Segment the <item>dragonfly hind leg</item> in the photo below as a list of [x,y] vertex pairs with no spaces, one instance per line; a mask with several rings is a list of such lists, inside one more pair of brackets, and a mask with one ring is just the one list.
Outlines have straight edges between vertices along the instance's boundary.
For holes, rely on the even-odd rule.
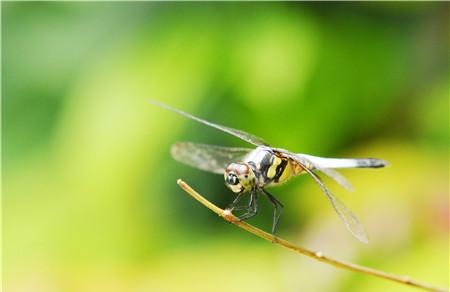
[[283,208],[284,208],[283,204],[271,194],[267,191],[265,189],[261,189],[261,190],[265,196],[266,196],[269,201],[274,207],[274,213],[272,230],[272,234],[275,234],[276,229],[279,219],[281,216],[283,212]]

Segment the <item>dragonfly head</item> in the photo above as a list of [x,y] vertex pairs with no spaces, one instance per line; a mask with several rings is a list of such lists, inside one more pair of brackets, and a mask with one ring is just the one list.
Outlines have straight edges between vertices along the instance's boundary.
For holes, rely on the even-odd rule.
[[225,181],[226,186],[230,189],[235,193],[245,192],[251,190],[255,185],[255,175],[251,167],[246,163],[230,163],[226,168],[224,175]]

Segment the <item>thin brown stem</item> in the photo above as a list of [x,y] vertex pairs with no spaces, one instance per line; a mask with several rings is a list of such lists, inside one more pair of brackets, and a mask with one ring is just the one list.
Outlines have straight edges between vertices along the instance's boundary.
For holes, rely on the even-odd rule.
[[251,233],[266,240],[317,260],[336,267],[373,276],[413,287],[419,288],[430,291],[449,291],[445,288],[437,287],[427,283],[414,280],[408,276],[404,276],[392,274],[340,260],[325,255],[319,251],[314,251],[301,247],[297,246],[290,242],[275,236],[238,219],[228,210],[221,209],[206,199],[194,190],[186,183],[180,179],[177,182],[181,188],[194,198],[212,211],[227,221],[230,222]]

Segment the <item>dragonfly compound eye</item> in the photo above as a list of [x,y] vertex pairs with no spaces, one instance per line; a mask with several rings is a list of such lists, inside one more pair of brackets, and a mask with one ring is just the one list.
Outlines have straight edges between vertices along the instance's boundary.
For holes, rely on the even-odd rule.
[[233,173],[229,173],[226,181],[227,181],[228,184],[232,185],[236,185],[240,182],[239,181],[235,174]]

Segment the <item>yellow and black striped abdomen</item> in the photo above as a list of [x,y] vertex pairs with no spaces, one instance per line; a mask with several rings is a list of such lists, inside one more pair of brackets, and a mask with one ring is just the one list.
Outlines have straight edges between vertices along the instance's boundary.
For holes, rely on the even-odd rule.
[[274,185],[281,184],[285,182],[292,177],[299,174],[299,170],[295,164],[289,159],[284,157],[280,157],[276,155],[272,155],[270,167],[267,169],[266,176],[270,185]]

